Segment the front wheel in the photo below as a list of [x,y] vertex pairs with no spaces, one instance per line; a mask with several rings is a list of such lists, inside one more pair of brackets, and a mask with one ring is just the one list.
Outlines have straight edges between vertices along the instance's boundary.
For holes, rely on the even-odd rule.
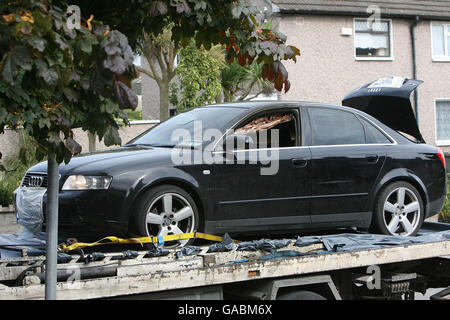
[[406,182],[396,182],[387,186],[380,194],[377,198],[375,210],[371,229],[376,232],[388,235],[401,236],[413,236],[417,234],[422,224],[425,215],[423,201],[420,194],[414,186]]
[[[153,188],[140,198],[136,207],[137,210],[132,217],[131,226],[131,232],[140,236],[148,237],[149,236],[159,236],[174,235],[194,232],[198,230],[199,222],[199,214],[195,202],[189,194],[184,190],[178,187],[170,185],[164,185]],[[165,248],[169,248],[185,246],[193,242],[193,238],[183,240],[173,241],[165,243]]]

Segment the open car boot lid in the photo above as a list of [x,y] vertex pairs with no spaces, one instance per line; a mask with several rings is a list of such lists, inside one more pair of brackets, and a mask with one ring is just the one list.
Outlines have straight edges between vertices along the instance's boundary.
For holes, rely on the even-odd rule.
[[345,96],[342,102],[343,105],[354,108],[369,114],[394,130],[402,132],[414,137],[420,142],[424,142],[421,133],[420,133],[410,100],[411,92],[420,85],[424,81],[392,76],[394,77],[383,78],[368,83],[354,90]]

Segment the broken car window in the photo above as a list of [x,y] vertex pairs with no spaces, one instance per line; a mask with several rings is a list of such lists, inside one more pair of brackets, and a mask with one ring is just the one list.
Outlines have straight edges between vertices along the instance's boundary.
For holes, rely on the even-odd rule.
[[[262,116],[258,116],[252,119],[244,125],[235,130],[234,134],[239,135],[246,135],[251,137],[254,142],[254,147],[259,148],[288,147],[296,146],[296,134],[295,117],[290,113],[275,113],[273,114],[267,114]],[[279,141],[275,141],[276,138]]]

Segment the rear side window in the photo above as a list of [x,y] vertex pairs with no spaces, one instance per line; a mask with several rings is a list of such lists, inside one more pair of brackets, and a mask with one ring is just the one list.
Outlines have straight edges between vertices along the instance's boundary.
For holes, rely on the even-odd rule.
[[361,118],[362,123],[363,122],[366,129],[366,143],[373,144],[379,144],[392,143],[382,132],[368,121],[363,118]]
[[323,145],[335,145],[358,144],[365,144],[365,136],[364,129],[361,123],[354,114],[344,111],[322,108],[310,108],[309,112],[311,120],[312,130],[312,145],[318,146]]

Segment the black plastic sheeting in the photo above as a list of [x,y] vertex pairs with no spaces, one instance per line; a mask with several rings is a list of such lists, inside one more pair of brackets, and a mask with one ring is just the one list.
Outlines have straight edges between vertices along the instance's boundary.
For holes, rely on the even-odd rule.
[[150,244],[153,246],[152,249],[149,250],[148,255],[150,257],[161,257],[166,256],[171,252],[167,249],[165,249],[162,247],[157,246],[153,244]]
[[[420,231],[419,235],[415,237],[399,237],[373,234],[353,233],[347,233],[328,235],[298,237],[295,242],[295,246],[307,246],[313,244],[324,244],[325,250],[308,253],[300,253],[292,250],[278,251],[278,249],[284,248],[290,244],[292,240],[286,239],[275,240],[265,239],[241,242],[236,244],[228,234],[223,235],[222,242],[210,245],[208,252],[221,252],[237,250],[240,251],[253,251],[260,250],[271,253],[261,258],[263,260],[293,256],[316,254],[323,254],[334,252],[352,251],[414,244],[435,242],[439,241],[450,240],[450,225],[441,223],[424,223],[423,227]],[[0,258],[5,259],[18,257],[22,257],[22,250],[26,250],[29,256],[38,256],[45,255],[45,233],[41,233],[36,236],[24,229],[20,234],[8,234],[0,235]],[[179,249],[176,253],[176,258],[198,254],[203,248],[196,246],[187,246]],[[168,255],[170,251],[161,247],[155,246],[147,253],[152,257],[158,257]],[[138,253],[135,251],[124,251],[119,259],[127,259],[135,257]],[[58,253],[58,261],[69,261],[71,256],[64,253]]]
[[288,246],[290,244],[291,240],[287,239],[273,240],[269,239],[260,239],[262,240],[258,240],[243,242],[238,243],[238,247],[237,250],[240,251],[255,251],[260,250],[268,252],[274,252],[281,248]]
[[182,258],[184,256],[189,256],[199,254],[197,253],[201,252],[202,248],[197,246],[187,246],[183,247],[178,251],[175,253],[175,257],[178,259]]
[[5,259],[9,258],[22,257],[22,250],[26,250],[28,256],[38,256],[45,255],[45,241],[46,237],[44,231],[36,235],[24,228],[22,232],[18,234],[0,234],[0,258]]
[[290,244],[291,240],[287,239],[276,240],[266,239],[255,240],[251,241],[239,242],[238,244],[234,243],[232,238],[227,234],[225,234],[222,239],[222,242],[213,244],[210,246],[207,252],[209,253],[216,252],[223,252],[236,250],[241,251],[255,251],[260,250],[270,252],[274,252],[279,249],[285,247]]
[[307,246],[313,244],[323,243],[327,251],[332,252],[352,251],[368,249],[374,249],[384,247],[434,242],[448,240],[450,240],[450,230],[431,233],[425,233],[419,236],[413,237],[406,237],[392,236],[373,234],[349,234],[351,233],[322,236],[314,236],[298,237],[295,243],[296,246]]
[[233,240],[229,235],[227,232],[222,238],[222,241],[219,243],[215,243],[209,246],[208,253],[217,252],[223,252],[235,250],[237,248],[237,244],[235,244]]

